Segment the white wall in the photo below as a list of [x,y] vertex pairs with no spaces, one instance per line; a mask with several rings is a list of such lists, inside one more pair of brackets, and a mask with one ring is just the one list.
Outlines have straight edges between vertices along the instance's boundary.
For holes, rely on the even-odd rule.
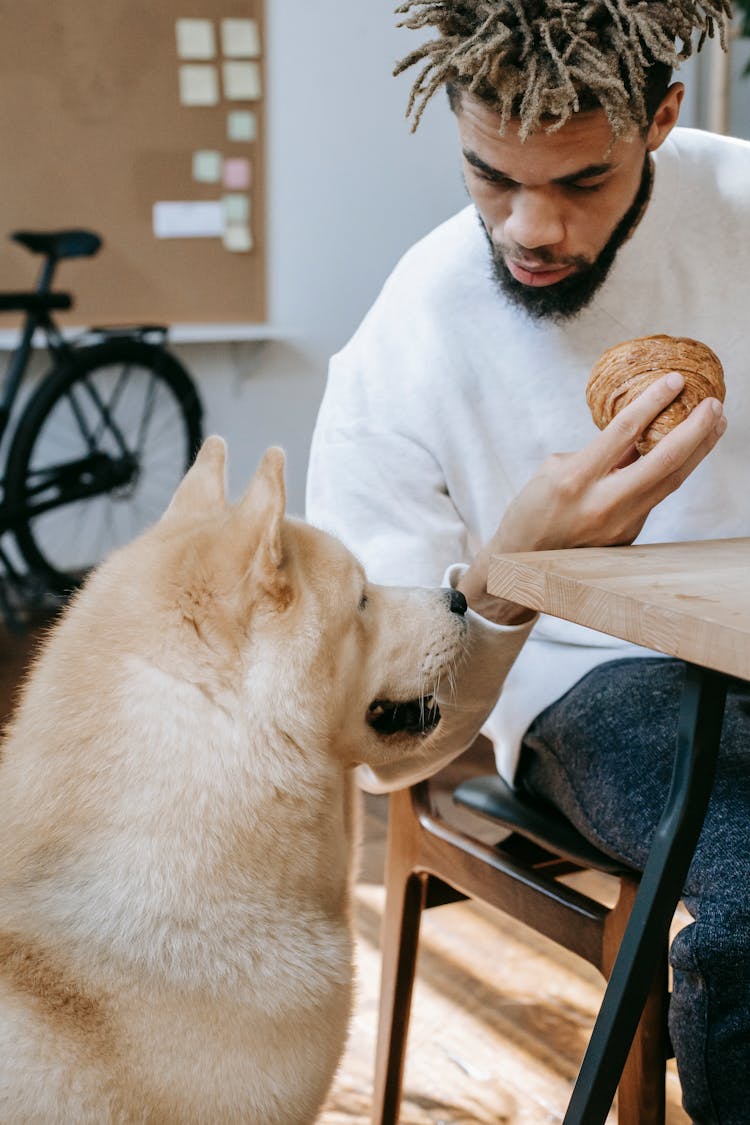
[[465,204],[453,123],[443,95],[431,106],[417,134],[412,136],[404,116],[410,78],[392,79],[393,63],[412,47],[413,33],[396,30],[391,4],[376,0],[268,0],[267,14],[269,190],[270,214],[270,320],[286,334],[284,343],[183,346],[177,350],[200,379],[208,412],[207,429],[224,434],[230,446],[230,490],[235,494],[244,484],[266,445],[278,442],[288,451],[289,510],[302,514],[309,442],[324,383],[328,357],[349,338],[400,255],[414,240]]

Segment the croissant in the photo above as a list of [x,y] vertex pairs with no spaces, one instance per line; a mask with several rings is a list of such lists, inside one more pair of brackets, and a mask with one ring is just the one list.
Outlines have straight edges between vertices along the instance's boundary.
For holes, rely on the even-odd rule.
[[586,390],[587,402],[595,424],[602,430],[621,409],[633,400],[655,379],[673,371],[681,372],[685,380],[685,386],[675,400],[657,416],[635,445],[639,453],[644,454],[653,448],[664,435],[685,419],[703,398],[714,397],[723,402],[725,397],[725,385],[722,365],[715,353],[706,345],[690,338],[656,335],[629,340],[607,350],[594,365]]

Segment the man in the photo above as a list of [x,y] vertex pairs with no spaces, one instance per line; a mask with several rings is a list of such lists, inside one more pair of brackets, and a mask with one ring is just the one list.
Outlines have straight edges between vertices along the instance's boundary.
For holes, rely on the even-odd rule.
[[[408,25],[438,32],[400,65],[423,64],[411,98],[418,119],[431,94],[445,85],[457,120],[470,206],[406,253],[350,344],[334,359],[310,454],[308,518],[338,533],[363,560],[373,581],[450,584],[465,592],[476,636],[453,701],[444,699],[439,761],[411,762],[362,784],[383,791],[423,777],[468,746],[482,724],[493,739],[501,773],[555,802],[586,836],[607,851],[643,866],[670,778],[683,666],[565,622],[532,618],[526,610],[485,595],[488,557],[494,552],[750,534],[750,510],[740,481],[747,476],[745,438],[749,425],[747,280],[750,275],[750,144],[676,128],[684,87],[671,83],[672,68],[731,14],[728,1],[643,3],[638,0],[410,0],[399,9]],[[684,894],[694,920],[673,943],[674,986],[670,1022],[687,1111],[696,1122],[747,1125],[746,1072],[750,1059],[750,863],[748,859],[750,695],[740,686],[730,691],[716,787]],[[605,349],[625,339],[659,333],[696,337],[714,348],[724,363],[730,429],[717,400],[706,401],[644,458],[637,458],[632,442],[683,385],[679,374],[664,377],[597,434],[583,395],[590,368]]]

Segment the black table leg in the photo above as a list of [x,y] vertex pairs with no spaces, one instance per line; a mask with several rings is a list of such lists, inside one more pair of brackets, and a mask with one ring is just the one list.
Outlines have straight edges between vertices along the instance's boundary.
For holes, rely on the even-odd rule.
[[728,681],[724,675],[688,664],[680,711],[676,756],[668,798],[654,840],[630,917],[578,1077],[563,1125],[601,1125],[607,1117],[641,1014],[684,883],[701,830],[713,784]]

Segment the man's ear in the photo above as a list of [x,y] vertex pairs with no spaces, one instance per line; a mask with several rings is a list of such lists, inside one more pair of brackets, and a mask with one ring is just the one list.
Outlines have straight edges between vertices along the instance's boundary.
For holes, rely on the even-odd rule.
[[193,464],[179,485],[162,519],[164,520],[183,519],[203,514],[210,515],[227,508],[225,481],[226,445],[223,439],[217,436],[210,436],[205,440],[198,453]]
[[647,134],[647,150],[652,153],[662,145],[678,122],[681,106],[685,91],[684,85],[678,82],[671,85],[655,113]]
[[286,596],[288,583],[282,573],[283,558],[282,529],[286,506],[286,492],[284,478],[285,454],[279,447],[271,447],[265,453],[242,499],[237,506],[235,519],[239,526],[238,535],[249,534],[256,544],[251,570],[258,581],[267,591],[277,597]]

